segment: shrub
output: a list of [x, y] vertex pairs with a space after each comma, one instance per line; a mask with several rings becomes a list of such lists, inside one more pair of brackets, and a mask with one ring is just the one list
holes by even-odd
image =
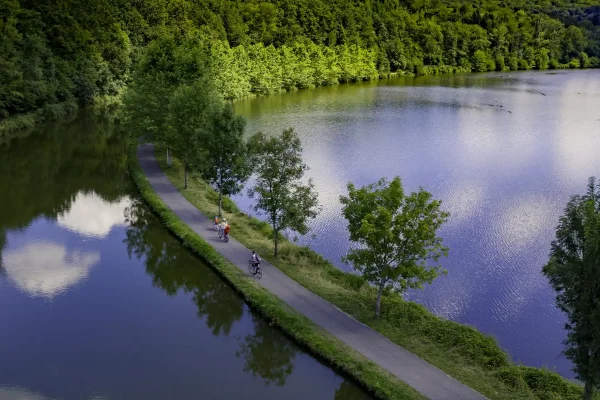
[[580, 68], [581, 66], [580, 60], [576, 58], [574, 58], [569, 62], [568, 66], [573, 69], [576, 68]]
[[507, 63], [510, 70], [518, 70], [519, 68], [519, 61], [517, 57], [515, 56], [510, 56], [508, 59], [508, 63]]
[[544, 368], [536, 368], [523, 366], [519, 366], [515, 368], [520, 370], [524, 380], [529, 388], [541, 399], [548, 399], [553, 398], [567, 400], [579, 400], [584, 392], [582, 387], [563, 378], [557, 373]]
[[528, 62], [524, 59], [520, 58], [519, 60], [518, 58], [518, 69], [522, 70], [526, 70], [530, 68], [530, 66]]
[[328, 269], [327, 272], [328, 276], [332, 282], [339, 284], [344, 287], [351, 290], [358, 291], [362, 288], [365, 283], [365, 280], [362, 276], [350, 273], [347, 273], [337, 269]]
[[423, 63], [421, 60], [414, 60], [413, 63], [413, 70], [414, 74], [419, 76], [421, 75], [425, 75], [425, 71]]
[[[472, 59], [473, 69], [476, 72], [484, 72], [488, 70], [488, 62], [489, 60], [487, 54], [482, 50], [477, 50], [474, 54]], [[494, 68], [492, 69], [495, 69], [495, 65]]]
[[503, 55], [500, 54], [496, 56], [495, 60], [496, 70], [499, 71], [504, 71], [506, 66], [505, 61], [505, 59]]
[[582, 386], [564, 379], [560, 375], [545, 368], [538, 368], [523, 366], [511, 365], [500, 369], [494, 373], [500, 380], [514, 388], [528, 390], [537, 398], [547, 400], [553, 399], [562, 400], [579, 400], [582, 396], [583, 390]]
[[547, 50], [542, 48], [536, 52], [535, 59], [535, 67], [540, 70], [547, 69], [549, 68], [549, 62], [550, 62]]
[[411, 302], [404, 301], [400, 296], [392, 295], [382, 298], [382, 317], [394, 325], [405, 324], [410, 324], [413, 329], [434, 342], [441, 344], [445, 347], [486, 368], [496, 368], [509, 365], [508, 356], [498, 345], [495, 339], [478, 331], [474, 328], [438, 317], [427, 310], [424, 306]]
[[581, 68], [589, 68], [591, 65], [590, 59], [586, 52], [581, 52], [580, 55], [579, 59]]
[[493, 374], [496, 376], [502, 381], [508, 385], [519, 390], [529, 390], [528, 386], [524, 379], [520, 369], [515, 366], [509, 366], [505, 367], [502, 367]]
[[0, 136], [4, 133], [9, 133], [17, 131], [23, 129], [28, 128], [32, 128], [36, 122], [36, 118], [34, 113], [25, 114], [13, 117], [0, 121]]

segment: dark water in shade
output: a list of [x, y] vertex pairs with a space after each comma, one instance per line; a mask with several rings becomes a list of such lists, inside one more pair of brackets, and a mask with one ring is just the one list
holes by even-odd
[[[311, 168], [308, 175], [313, 177], [324, 211], [312, 225], [314, 240], [310, 236], [300, 239], [343, 269], [340, 257], [346, 254], [349, 242], [338, 198], [350, 180], [359, 186], [372, 183], [383, 177], [400, 176], [407, 190], [413, 191], [422, 186], [443, 201], [443, 207], [453, 215], [441, 233], [451, 253], [442, 263], [449, 272], [424, 290], [407, 294], [407, 298], [420, 302], [438, 315], [475, 326], [482, 331], [494, 335], [515, 360], [530, 365], [554, 368], [563, 375], [571, 377], [570, 363], [561, 356], [565, 317], [554, 305], [554, 294], [541, 272], [542, 266], [546, 263], [555, 226], [570, 196], [585, 192], [588, 176], [600, 176], [600, 70], [479, 74], [399, 79], [385, 82], [339, 86], [254, 99], [236, 104], [237, 111], [249, 119], [248, 132], [277, 133], [290, 126], [295, 127], [302, 140], [305, 161]], [[235, 199], [247, 211], [252, 203], [242, 195]]]
[[367, 395], [346, 379], [308, 355], [282, 334], [253, 314], [233, 290], [167, 232], [139, 199], [127, 174], [125, 138], [108, 123], [89, 114], [84, 114], [69, 122], [44, 126], [27, 136], [0, 140], [0, 400], [81, 399], [370, 399]]

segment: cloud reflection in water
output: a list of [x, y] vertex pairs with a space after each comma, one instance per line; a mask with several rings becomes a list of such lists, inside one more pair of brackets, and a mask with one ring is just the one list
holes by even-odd
[[64, 246], [51, 242], [32, 242], [21, 248], [4, 251], [2, 264], [9, 279], [14, 282], [16, 287], [34, 297], [52, 298], [64, 292], [87, 277], [91, 268], [101, 260], [98, 252], [85, 252], [77, 250], [68, 251]]
[[103, 238], [107, 236], [113, 227], [126, 225], [124, 213], [126, 208], [131, 205], [131, 200], [126, 197], [115, 203], [110, 203], [104, 200], [98, 195], [94, 193], [87, 193], [79, 192], [68, 211], [63, 213], [58, 216], [57, 221], [58, 225], [69, 230], [87, 237]]

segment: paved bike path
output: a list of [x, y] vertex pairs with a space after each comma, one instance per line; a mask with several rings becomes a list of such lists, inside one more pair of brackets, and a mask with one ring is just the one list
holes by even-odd
[[[459, 382], [442, 371], [394, 343], [374, 330], [358, 321], [302, 286], [275, 267], [263, 260], [261, 264], [263, 275], [259, 283], [286, 303], [343, 342], [350, 346], [406, 383], [428, 398], [448, 400], [458, 399], [473, 400], [486, 399], [482, 395]], [[213, 222], [188, 201], [183, 196], [169, 180], [160, 168], [154, 154], [154, 145], [146, 144], [138, 147], [137, 152], [140, 164], [155, 192], [173, 211], [199, 235], [236, 266], [246, 272], [251, 252], [232, 237], [227, 244], [220, 240], [213, 228]]]

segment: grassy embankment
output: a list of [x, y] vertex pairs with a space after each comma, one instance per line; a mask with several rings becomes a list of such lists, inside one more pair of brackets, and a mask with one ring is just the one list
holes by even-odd
[[161, 219], [165, 226], [187, 246], [203, 258], [240, 294], [250, 306], [257, 310], [271, 323], [277, 326], [315, 355], [328, 362], [335, 368], [353, 377], [366, 389], [377, 397], [383, 399], [424, 399], [415, 390], [334, 337], [288, 306], [227, 260], [194, 232], [173, 213], [154, 192], [139, 165], [133, 145], [129, 147], [129, 167], [132, 177], [145, 201]]
[[[232, 236], [249, 248], [254, 249], [266, 259], [296, 281], [357, 319], [375, 329], [399, 345], [411, 351], [465, 384], [477, 390], [490, 399], [580, 399], [583, 392], [582, 387], [549, 370], [515, 365], [492, 337], [485, 335], [473, 328], [437, 317], [420, 305], [405, 301], [398, 295], [390, 293], [382, 301], [382, 319], [374, 319], [374, 306], [375, 292], [361, 277], [342, 272], [310, 249], [285, 241], [280, 246], [280, 257], [273, 258], [272, 232], [269, 225], [241, 212], [231, 200], [227, 199], [224, 203], [225, 214], [232, 227]], [[157, 157], [163, 170], [174, 185], [204, 214], [212, 216], [217, 212], [217, 194], [206, 183], [194, 176], [188, 189], [183, 190], [183, 175], [181, 165], [175, 159], [172, 168], [166, 168], [165, 152], [157, 148]]]

